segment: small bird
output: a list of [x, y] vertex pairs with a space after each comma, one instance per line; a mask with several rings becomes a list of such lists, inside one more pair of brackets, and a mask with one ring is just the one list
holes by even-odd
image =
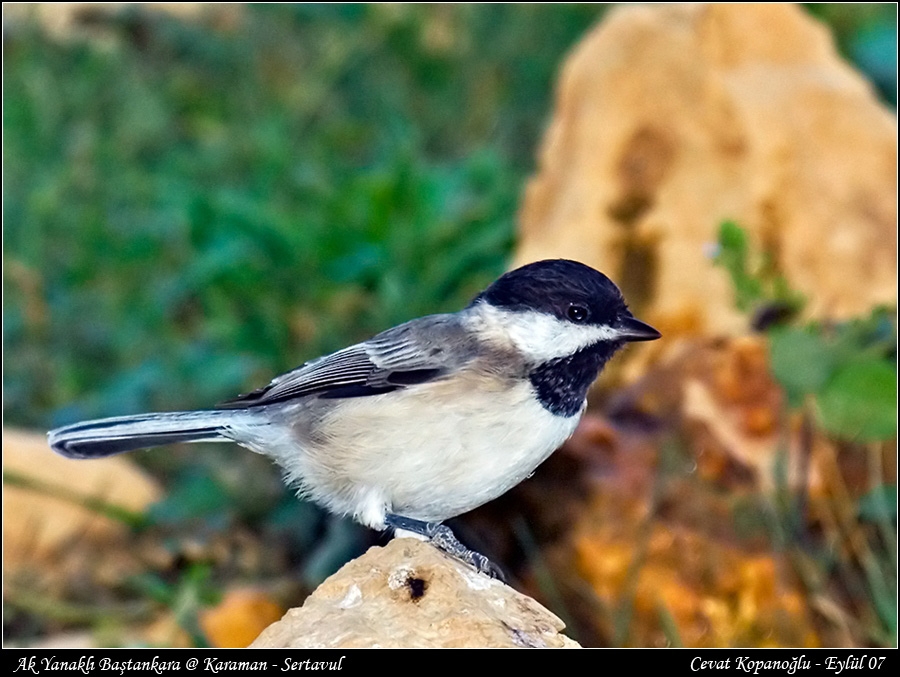
[[459, 312], [421, 317], [389, 329], [368, 340], [308, 362], [259, 389], [208, 410], [144, 414], [87, 421], [48, 432], [51, 449], [69, 458], [86, 459], [178, 442], [233, 442], [274, 459], [299, 494], [338, 514], [350, 516], [370, 528], [420, 537], [491, 576], [500, 573], [486, 557], [463, 546], [441, 522], [495, 499], [525, 479], [573, 433], [585, 409], [587, 391], [607, 361], [627, 342], [659, 339], [661, 333], [632, 316], [618, 287], [602, 273], [575, 261], [559, 259], [534, 262], [504, 274]]

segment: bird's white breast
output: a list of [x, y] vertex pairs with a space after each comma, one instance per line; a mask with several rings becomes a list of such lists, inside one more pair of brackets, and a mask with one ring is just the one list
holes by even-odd
[[440, 521], [470, 510], [506, 492], [524, 479], [572, 434], [581, 416], [561, 417], [548, 412], [537, 401], [528, 380], [502, 383], [493, 377], [472, 373], [449, 380], [441, 380], [377, 396], [333, 400], [313, 429], [295, 431], [303, 451], [278, 460], [307, 495], [334, 510], [355, 516], [360, 522], [382, 529], [385, 511], [428, 521]]

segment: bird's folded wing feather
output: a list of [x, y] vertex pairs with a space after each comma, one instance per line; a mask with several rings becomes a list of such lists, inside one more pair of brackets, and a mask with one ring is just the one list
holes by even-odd
[[260, 406], [311, 395], [328, 398], [355, 397], [379, 394], [439, 378], [450, 370], [459, 368], [474, 357], [474, 349], [455, 317], [450, 315], [421, 318], [390, 329], [364, 342], [308, 362], [293, 370], [276, 378], [266, 386], [218, 405], [224, 408]]

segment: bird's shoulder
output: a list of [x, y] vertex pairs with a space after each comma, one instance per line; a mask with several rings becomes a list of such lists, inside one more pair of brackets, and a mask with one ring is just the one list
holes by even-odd
[[325, 398], [356, 397], [381, 394], [436, 379], [466, 366], [478, 357], [478, 341], [466, 327], [459, 314], [442, 314], [421, 317], [388, 329], [365, 341], [307, 362], [293, 370], [275, 378], [268, 385], [223, 403], [219, 407], [235, 408], [268, 405], [300, 397], [315, 395]]

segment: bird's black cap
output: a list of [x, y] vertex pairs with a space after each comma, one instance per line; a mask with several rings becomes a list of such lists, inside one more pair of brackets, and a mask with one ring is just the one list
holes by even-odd
[[582, 263], [565, 259], [553, 259], [531, 263], [504, 274], [476, 298], [472, 303], [485, 302], [497, 307], [515, 311], [526, 311], [531, 310], [550, 314], [562, 319], [571, 319], [570, 310], [574, 304], [585, 308], [588, 312], [585, 323], [611, 326], [622, 330], [621, 340], [626, 341], [652, 340], [660, 337], [660, 333], [648, 325], [633, 318], [618, 287], [604, 274]]

